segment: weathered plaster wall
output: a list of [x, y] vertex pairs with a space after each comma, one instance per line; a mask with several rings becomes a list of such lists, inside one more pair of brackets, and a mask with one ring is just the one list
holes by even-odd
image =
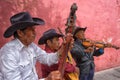
[[[10, 16], [18, 12], [24, 11], [28, 11], [32, 14], [31, 15], [36, 17], [36, 16], [44, 19], [46, 23], [45, 26], [37, 27], [36, 32], [37, 30], [37, 36], [35, 42], [36, 43], [39, 38], [44, 31], [50, 28], [55, 28], [60, 27], [63, 32], [64, 32], [65, 27], [64, 25], [66, 22], [67, 18], [69, 14], [70, 7], [74, 1], [75, 2], [76, 2], [78, 6], [78, 9], [76, 14], [77, 16], [77, 25], [79, 25], [83, 27], [87, 26], [86, 36], [91, 39], [96, 40], [102, 40], [110, 42], [116, 45], [120, 46], [120, 36], [119, 38], [120, 32], [120, 1], [118, 0], [0, 0], [0, 33], [1, 31], [0, 38], [0, 47], [2, 47], [8, 40], [9, 42], [11, 38], [7, 39], [6, 40], [3, 36], [4, 31], [11, 25], [9, 21]], [[95, 57], [96, 69], [97, 70], [102, 70], [107, 68], [114, 67], [120, 65], [120, 50], [116, 50], [112, 48], [108, 48], [110, 49], [105, 49], [105, 54], [99, 57]]]

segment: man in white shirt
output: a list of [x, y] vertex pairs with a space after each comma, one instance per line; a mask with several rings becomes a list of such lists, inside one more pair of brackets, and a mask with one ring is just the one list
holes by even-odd
[[[50, 65], [57, 63], [57, 62], [59, 58], [60, 52], [63, 50], [61, 49], [57, 52], [53, 54], [46, 54], [46, 52], [38, 47], [37, 45], [33, 43], [34, 40], [36, 35], [35, 30], [35, 25], [43, 25], [45, 23], [42, 19], [38, 18], [32, 18], [28, 12], [22, 12], [17, 14], [16, 14], [10, 18], [11, 23], [12, 25], [5, 31], [4, 36], [6, 38], [10, 38], [8, 37], [14, 36], [15, 39], [5, 44], [0, 50], [0, 80], [38, 80], [38, 77], [36, 73], [35, 64], [37, 60], [41, 63], [45, 64]], [[59, 80], [61, 79], [59, 71], [55, 71], [51, 73], [50, 74], [47, 78], [43, 79], [39, 79], [42, 80]]]

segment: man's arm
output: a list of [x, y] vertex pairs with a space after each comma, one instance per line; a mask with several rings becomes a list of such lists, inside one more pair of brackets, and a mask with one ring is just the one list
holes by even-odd
[[58, 53], [53, 53], [49, 54], [45, 51], [41, 49], [41, 48], [36, 45], [33, 47], [35, 48], [35, 52], [37, 55], [37, 59], [40, 63], [45, 64], [47, 64], [49, 66], [53, 64], [56, 64], [58, 61], [59, 57]]

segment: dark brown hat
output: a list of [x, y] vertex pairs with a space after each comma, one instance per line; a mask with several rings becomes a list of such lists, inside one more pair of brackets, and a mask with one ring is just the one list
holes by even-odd
[[39, 45], [45, 44], [48, 39], [51, 39], [55, 37], [62, 37], [64, 35], [57, 33], [55, 29], [50, 29], [44, 32], [42, 37], [39, 39], [38, 44], [41, 44]]
[[4, 33], [4, 37], [6, 38], [11, 37], [14, 33], [16, 31], [20, 29], [25, 29], [23, 28], [30, 27], [36, 25], [44, 25], [45, 24], [44, 20], [43, 20], [39, 18], [35, 18], [31, 17], [31, 15], [27, 12], [20, 12], [20, 13], [13, 15], [10, 19], [11, 25]]
[[76, 28], [73, 35], [74, 35], [81, 30], [86, 31], [87, 27], [83, 28], [81, 27], [76, 27]]
[[76, 39], [75, 35], [77, 35], [75, 34], [81, 30], [84, 31], [86, 31], [87, 27], [83, 28], [78, 26], [79, 27], [76, 27], [73, 34], [73, 38]]

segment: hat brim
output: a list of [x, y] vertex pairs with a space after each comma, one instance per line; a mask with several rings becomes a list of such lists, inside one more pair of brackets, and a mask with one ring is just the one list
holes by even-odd
[[55, 37], [63, 37], [63, 35], [61, 34], [55, 33], [51, 33], [53, 34], [45, 35], [44, 37], [44, 35], [39, 39], [38, 44], [40, 45], [45, 44], [47, 40]]
[[44, 25], [45, 24], [44, 20], [43, 20], [39, 18], [33, 18], [33, 21], [30, 22], [26, 21], [27, 22], [23, 21], [25, 22], [21, 22], [11, 25], [4, 33], [4, 37], [7, 38], [11, 37], [14, 33], [16, 31], [20, 29], [25, 29], [23, 28], [30, 27], [36, 25]]
[[86, 31], [87, 27], [83, 28], [79, 28], [78, 31], [82, 30], [85, 31]]

